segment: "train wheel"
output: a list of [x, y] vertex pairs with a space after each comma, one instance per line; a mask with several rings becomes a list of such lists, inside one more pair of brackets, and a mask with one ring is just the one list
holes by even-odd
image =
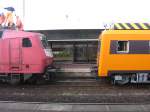
[[38, 74], [36, 78], [36, 84], [42, 85], [40, 84], [45, 84], [46, 81], [42, 74]]

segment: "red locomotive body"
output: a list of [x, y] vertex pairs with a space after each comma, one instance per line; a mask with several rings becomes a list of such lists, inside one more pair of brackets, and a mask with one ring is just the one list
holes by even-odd
[[11, 30], [2, 30], [4, 31], [0, 31], [0, 73], [2, 77], [7, 76], [11, 77], [15, 75], [23, 76], [24, 77], [27, 75], [32, 74], [41, 75], [45, 73], [48, 67], [52, 65], [53, 59], [53, 55], [51, 50], [49, 46], [48, 45], [46, 37], [42, 34], [38, 33], [21, 31]]

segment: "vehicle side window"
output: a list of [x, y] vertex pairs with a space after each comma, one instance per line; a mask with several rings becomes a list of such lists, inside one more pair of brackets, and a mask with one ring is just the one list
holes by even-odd
[[22, 47], [32, 47], [32, 44], [30, 39], [28, 38], [23, 38], [22, 41]]
[[120, 53], [128, 53], [129, 51], [129, 41], [118, 41], [117, 44], [117, 52]]

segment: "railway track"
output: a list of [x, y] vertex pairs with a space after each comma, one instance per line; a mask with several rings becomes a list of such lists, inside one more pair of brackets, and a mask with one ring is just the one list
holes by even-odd
[[77, 103], [102, 103], [102, 104], [106, 103], [115, 104], [119, 103], [126, 104], [124, 103], [136, 104], [134, 103], [141, 104], [145, 104], [150, 103], [150, 98], [149, 100], [150, 92], [150, 85], [132, 85], [118, 86], [110, 85], [112, 84], [106, 82], [102, 82], [93, 78], [74, 78], [76, 79], [69, 78], [59, 79], [55, 78], [57, 79], [53, 82], [45, 84], [39, 85], [28, 84], [24, 84], [13, 86], [6, 84], [0, 84], [0, 100], [3, 101], [13, 101], [34, 102], [46, 102], [51, 103], [49, 102], [57, 103], [59, 102], [68, 103], [72, 102]]
[[66, 77], [64, 78], [57, 78], [52, 82], [48, 83], [50, 87], [51, 86], [52, 86], [56, 87], [54, 86], [67, 87], [93, 87], [97, 88], [95, 87], [100, 88], [109, 88], [113, 89], [118, 88], [116, 89], [121, 88], [119, 89], [125, 88], [130, 89], [128, 88], [133, 89], [139, 89], [146, 88], [150, 88], [150, 84], [146, 83], [148, 84], [144, 83], [146, 84], [140, 84], [140, 83], [135, 84], [131, 83], [133, 84], [119, 85], [115, 85], [111, 84], [111, 82], [106, 79], [99, 79], [95, 77], [68, 77], [70, 78]]
[[[111, 89], [118, 88], [129, 88], [133, 89], [140, 88], [138, 89], [146, 88], [150, 88], [150, 84], [134, 84], [120, 85], [122, 86], [118, 85], [113, 85], [106, 79], [102, 80], [95, 77], [60, 77], [62, 78], [58, 77], [56, 77], [51, 81], [47, 81], [41, 84], [28, 83], [28, 82], [16, 85], [13, 87], [21, 86], [29, 88], [32, 87], [54, 87], [58, 86], [63, 87], [90, 87], [105, 88], [113, 88]], [[6, 83], [0, 82], [0, 86], [5, 86], [10, 87], [12, 86]]]
[[95, 80], [97, 79], [95, 78], [91, 77], [93, 78], [74, 78], [76, 79], [72, 78], [66, 78], [58, 80], [56, 80], [51, 84], [54, 86], [62, 86], [60, 87], [65, 86], [80, 87], [95, 87], [100, 86], [100, 81], [99, 80]]

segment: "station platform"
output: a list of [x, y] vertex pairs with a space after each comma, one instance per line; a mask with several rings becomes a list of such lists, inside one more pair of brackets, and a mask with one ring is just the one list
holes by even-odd
[[150, 104], [117, 104], [98, 104], [82, 103], [75, 103], [77, 104], [72, 103], [68, 104], [62, 103], [38, 103], [32, 102], [34, 103], [22, 102], [0, 102], [0, 111], [3, 112], [149, 112], [150, 110]]

